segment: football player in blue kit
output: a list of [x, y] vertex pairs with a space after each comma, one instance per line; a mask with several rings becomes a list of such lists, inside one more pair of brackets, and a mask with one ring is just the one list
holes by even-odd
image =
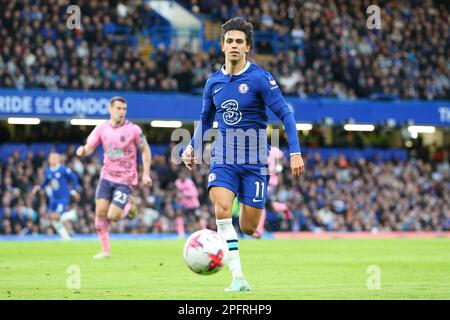
[[182, 154], [183, 163], [190, 169], [193, 164], [198, 163], [205, 134], [211, 128], [215, 119], [218, 121], [218, 136], [215, 140], [208, 179], [208, 190], [210, 199], [215, 210], [217, 229], [228, 243], [229, 251], [226, 263], [232, 274], [233, 279], [231, 285], [224, 291], [250, 291], [250, 286], [243, 276], [238, 249], [238, 236], [232, 224], [232, 209], [234, 198], [238, 197], [240, 204], [240, 230], [251, 236], [257, 227], [264, 207], [269, 176], [267, 160], [268, 152], [266, 128], [268, 120], [267, 107], [282, 121], [288, 138], [291, 171], [294, 177], [304, 173], [305, 168], [301, 153], [294, 116], [288, 107], [276, 82], [271, 74], [255, 64], [248, 61], [247, 56], [253, 46], [253, 25], [240, 18], [232, 18], [222, 26], [221, 39], [221, 49], [225, 56], [225, 65], [218, 71], [209, 77], [203, 90], [203, 105], [200, 125], [196, 128], [193, 138]]
[[49, 167], [45, 170], [44, 177], [44, 181], [39, 185], [34, 186], [32, 192], [33, 194], [49, 185], [51, 189], [51, 193], [49, 196], [49, 202], [48, 207], [53, 226], [59, 235], [65, 240], [70, 240], [70, 236], [61, 220], [61, 215], [67, 211], [71, 196], [78, 200], [80, 197], [77, 191], [78, 183], [78, 177], [71, 169], [61, 165], [60, 162], [60, 155], [55, 152], [50, 152], [48, 158], [48, 163]]

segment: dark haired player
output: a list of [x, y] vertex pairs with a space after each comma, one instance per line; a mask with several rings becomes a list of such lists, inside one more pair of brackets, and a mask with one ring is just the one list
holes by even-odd
[[282, 121], [288, 137], [291, 170], [294, 177], [304, 173], [304, 165], [299, 144], [294, 116], [288, 107], [277, 84], [270, 73], [255, 64], [248, 61], [247, 56], [253, 46], [253, 25], [240, 18], [232, 18], [222, 26], [221, 41], [221, 48], [225, 56], [225, 65], [208, 79], [203, 92], [203, 108], [201, 114], [201, 125], [196, 128], [193, 139], [182, 154], [183, 161], [188, 168], [197, 161], [197, 150], [201, 147], [205, 132], [211, 129], [216, 116], [220, 139], [216, 140], [212, 154], [212, 158], [208, 181], [209, 196], [215, 210], [217, 229], [227, 242], [230, 250], [227, 260], [227, 264], [233, 276], [233, 281], [225, 291], [249, 291], [250, 287], [243, 275], [238, 250], [238, 236], [232, 224], [232, 209], [234, 198], [237, 196], [241, 204], [240, 213], [240, 226], [242, 231], [249, 235], [254, 233], [258, 225], [265, 203], [269, 175], [267, 161], [267, 107]]

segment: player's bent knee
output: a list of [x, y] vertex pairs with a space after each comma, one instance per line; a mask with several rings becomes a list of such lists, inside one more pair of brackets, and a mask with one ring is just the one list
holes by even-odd
[[95, 213], [98, 218], [107, 218], [108, 216], [108, 207], [99, 205], [97, 205], [96, 208]]
[[249, 235], [253, 235], [255, 233], [256, 229], [257, 228], [249, 225], [243, 224], [240, 225], [242, 231], [246, 234]]
[[96, 210], [96, 217], [103, 219], [103, 218], [107, 218], [108, 216], [108, 214], [106, 210]]
[[116, 222], [120, 220], [121, 218], [121, 214], [116, 212], [112, 213], [109, 213], [108, 215], [108, 219], [114, 222]]
[[215, 213], [217, 218], [219, 219], [223, 219], [230, 218], [231, 216], [231, 208], [230, 206], [219, 203], [215, 203], [214, 206]]
[[262, 211], [261, 209], [252, 208], [245, 205], [244, 205], [241, 212], [240, 219], [240, 225], [241, 229], [245, 234], [249, 235], [253, 235], [255, 232], [259, 224]]

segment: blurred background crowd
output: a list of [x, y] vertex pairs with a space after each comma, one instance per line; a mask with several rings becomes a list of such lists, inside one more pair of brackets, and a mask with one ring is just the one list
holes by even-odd
[[[221, 24], [231, 17], [240, 16], [250, 20], [259, 34], [276, 36], [281, 44], [275, 49], [271, 41], [257, 41], [253, 58], [272, 73], [281, 85], [285, 94], [305, 97], [336, 97], [344, 99], [366, 98], [445, 99], [450, 98], [449, 29], [449, 4], [440, 0], [410, 1], [380, 1], [382, 19], [382, 30], [369, 30], [366, 25], [369, 0], [326, 0], [310, 1], [288, 0], [277, 1], [235, 0], [184, 0], [179, 2], [202, 20]], [[206, 51], [193, 52], [187, 48], [176, 50], [161, 43], [147, 52], [138, 44], [148, 28], [161, 24], [160, 19], [144, 1], [119, 1], [83, 0], [77, 1], [82, 13], [81, 29], [70, 30], [66, 27], [68, 0], [18, 1], [0, 0], [0, 87], [19, 88], [44, 88], [50, 90], [79, 89], [86, 90], [125, 90], [200, 93], [208, 75], [219, 69], [224, 60], [220, 51], [212, 48]]]
[[[270, 231], [369, 231], [373, 232], [390, 231], [450, 231], [450, 166], [448, 150], [436, 150], [427, 161], [411, 158], [400, 161], [394, 158], [388, 161], [376, 156], [369, 158], [348, 158], [343, 155], [324, 158], [318, 151], [305, 154], [306, 172], [302, 179], [292, 179], [288, 161], [283, 156], [273, 172], [267, 197], [265, 230]], [[151, 175], [154, 183], [151, 188], [137, 188], [133, 194], [140, 210], [136, 217], [125, 219], [111, 225], [112, 231], [119, 233], [177, 233], [177, 224], [183, 223], [187, 232], [203, 227], [215, 229], [215, 221], [206, 190], [208, 170], [208, 164], [196, 166], [191, 174], [183, 166], [172, 163], [169, 149], [166, 154], [154, 154]], [[43, 180], [43, 173], [47, 164], [44, 153], [29, 151], [23, 160], [16, 151], [0, 167], [1, 194], [0, 219], [0, 234], [54, 234], [47, 211], [48, 199], [45, 189], [33, 197], [30, 189]], [[72, 201], [69, 209], [63, 216], [69, 233], [94, 234], [95, 190], [98, 181], [101, 164], [97, 153], [89, 159], [81, 160], [74, 156], [74, 146], [69, 146], [64, 162], [79, 176], [81, 201]], [[274, 205], [281, 202], [284, 206]]]
[[[218, 26], [214, 41], [219, 43], [220, 25], [230, 18], [240, 16], [251, 22], [255, 29], [255, 47], [249, 58], [273, 74], [284, 94], [300, 98], [331, 97], [348, 100], [360, 98], [377, 99], [450, 99], [450, 9], [446, 0], [377, 1], [381, 9], [381, 30], [367, 29], [367, 8], [374, 3], [369, 0], [221, 0], [182, 0], [178, 2], [207, 25]], [[149, 30], [165, 24], [145, 1], [77, 0], [81, 13], [81, 27], [73, 30], [67, 27], [69, 0], [0, 0], [0, 87], [20, 90], [39, 89], [58, 91], [73, 89], [88, 91], [102, 90], [201, 94], [206, 79], [223, 65], [223, 56], [216, 45], [204, 50], [193, 50], [188, 46], [177, 49], [162, 42], [156, 45], [148, 42]], [[319, 152], [305, 153], [306, 175], [299, 180], [292, 180], [288, 160], [284, 156], [271, 180], [266, 207], [266, 231], [393, 231], [450, 230], [450, 171], [449, 152], [444, 148], [420, 148], [405, 159], [371, 157], [325, 156]], [[135, 189], [134, 195], [139, 207], [139, 215], [111, 224], [112, 231], [120, 233], [173, 233], [182, 223], [188, 232], [201, 227], [216, 228], [206, 189], [208, 165], [198, 165], [191, 173], [171, 162], [170, 147], [166, 154], [154, 153], [152, 168], [153, 187]], [[30, 149], [25, 156], [17, 150], [0, 161], [0, 234], [54, 234], [48, 212], [48, 189], [32, 196], [31, 187], [41, 182], [47, 165], [46, 152]], [[79, 176], [81, 200], [72, 202], [63, 217], [69, 233], [94, 234], [95, 195], [102, 159], [98, 153], [84, 161], [75, 157], [73, 145], [63, 152], [65, 164]], [[8, 142], [36, 142], [73, 143], [82, 141], [78, 129], [46, 123], [35, 128], [8, 130], [0, 124], [0, 147]], [[379, 129], [387, 132], [377, 140], [363, 140], [360, 135], [332, 133], [337, 147], [388, 147], [394, 136], [390, 130]], [[323, 138], [315, 129], [300, 144], [313, 148], [324, 145]], [[167, 143], [167, 132], [155, 130], [148, 137], [150, 143]]]

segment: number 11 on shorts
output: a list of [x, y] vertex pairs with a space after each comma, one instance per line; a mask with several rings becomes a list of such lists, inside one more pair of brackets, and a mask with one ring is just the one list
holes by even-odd
[[[264, 196], [264, 189], [265, 183], [263, 182], [257, 182], [259, 181], [255, 182], [256, 188], [255, 200], [256, 199], [265, 197]], [[259, 195], [260, 193], [261, 190], [261, 195]]]

